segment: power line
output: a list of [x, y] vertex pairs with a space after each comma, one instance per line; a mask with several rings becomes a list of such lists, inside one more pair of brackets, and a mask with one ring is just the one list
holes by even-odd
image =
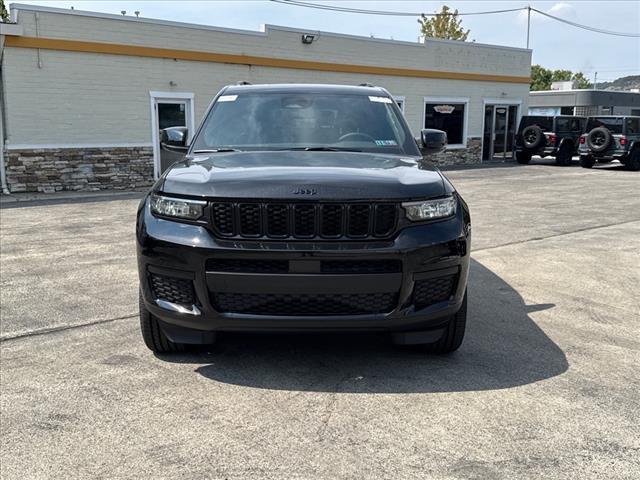
[[640, 38], [640, 33], [632, 33], [618, 32], [607, 30], [600, 29], [580, 24], [554, 16], [531, 7], [531, 10], [546, 17], [550, 18], [555, 20], [575, 27], [594, 32], [604, 34], [616, 36]]
[[[337, 12], [372, 15], [415, 17], [422, 16], [433, 17], [454, 15], [454, 12], [448, 13], [433, 13], [411, 12], [388, 11], [365, 9], [361, 9], [331, 5], [325, 5], [298, 0], [269, 0], [275, 3]], [[527, 10], [532, 11], [549, 18], [581, 29], [602, 34], [624, 37], [640, 38], [640, 33], [635, 33], [619, 32], [601, 29], [573, 22], [547, 13], [531, 7], [520, 7], [520, 8], [486, 11], [457, 13], [458, 16], [465, 16], [486, 15], [513, 12]]]
[[[333, 5], [325, 5], [306, 2], [298, 0], [270, 0], [271, 2], [310, 8], [340, 12], [345, 13], [352, 13], [372, 15], [395, 16], [402, 16], [415, 17], [424, 15], [432, 17], [453, 15], [455, 12], [447, 13], [432, 13], [410, 12], [384, 11], [379, 10], [361, 9], [346, 7], [341, 7]], [[528, 7], [521, 7], [519, 8], [476, 12], [456, 13], [459, 16], [482, 15], [504, 13], [524, 10]]]

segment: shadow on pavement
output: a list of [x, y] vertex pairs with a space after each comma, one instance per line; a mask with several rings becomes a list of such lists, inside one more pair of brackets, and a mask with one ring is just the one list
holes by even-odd
[[473, 261], [469, 289], [469, 313], [467, 334], [461, 349], [449, 356], [429, 356], [411, 349], [390, 345], [384, 335], [305, 334], [269, 335], [228, 334], [221, 337], [218, 346], [211, 347], [211, 353], [205, 351], [177, 356], [162, 356], [163, 361], [203, 364], [194, 371], [213, 381], [248, 387], [279, 390], [360, 393], [410, 393], [467, 391], [501, 389], [528, 384], [560, 375], [568, 369], [568, 362], [563, 352], [536, 324], [527, 314], [552, 308], [554, 304], [526, 305], [521, 296], [498, 276], [478, 262]]

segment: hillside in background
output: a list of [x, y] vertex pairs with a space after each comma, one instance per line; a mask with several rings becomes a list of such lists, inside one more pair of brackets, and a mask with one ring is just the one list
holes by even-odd
[[624, 91], [628, 91], [632, 89], [640, 89], [640, 75], [632, 75], [630, 76], [622, 77], [615, 80], [611, 82], [598, 82], [597, 87], [599, 89], [605, 90]]

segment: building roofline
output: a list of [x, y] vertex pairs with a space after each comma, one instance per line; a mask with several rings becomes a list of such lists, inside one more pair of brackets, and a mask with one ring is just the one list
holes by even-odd
[[572, 94], [588, 92], [593, 93], [619, 94], [640, 95], [640, 93], [636, 92], [613, 90], [591, 89], [572, 89], [570, 90], [551, 90], [533, 91], [529, 92], [530, 95], [553, 94]]
[[452, 40], [425, 38], [423, 42], [416, 42], [368, 37], [360, 35], [347, 34], [310, 29], [266, 24], [261, 25], [261, 30], [249, 30], [166, 20], [104, 13], [84, 10], [79, 10], [18, 3], [11, 3], [9, 7], [14, 21], [18, 21], [17, 16], [17, 11], [28, 11], [70, 15], [98, 18], [110, 20], [125, 21], [182, 28], [186, 28], [247, 35], [266, 36], [270, 30], [298, 33], [311, 33], [315, 35], [366, 41], [423, 48], [426, 43], [459, 45], [465, 47], [480, 47], [529, 53], [533, 50], [523, 48], [470, 42], [464, 42]]

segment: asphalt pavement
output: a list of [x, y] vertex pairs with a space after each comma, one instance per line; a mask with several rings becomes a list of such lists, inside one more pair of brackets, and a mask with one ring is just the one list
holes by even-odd
[[640, 175], [614, 164], [589, 170], [538, 161], [531, 165], [445, 171], [472, 208], [473, 246], [467, 335], [461, 349], [451, 356], [429, 356], [391, 345], [381, 335], [222, 335], [218, 345], [175, 356], [154, 356], [142, 343], [138, 328], [134, 227], [137, 198], [124, 196], [4, 202], [0, 214], [0, 448], [1, 479], [116, 478], [219, 479], [381, 479], [640, 478], [640, 199]]

